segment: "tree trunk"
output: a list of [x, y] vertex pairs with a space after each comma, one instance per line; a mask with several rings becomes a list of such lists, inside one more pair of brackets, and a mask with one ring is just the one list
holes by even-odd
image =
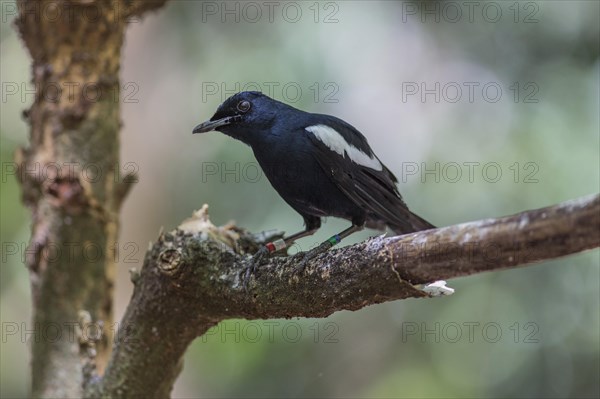
[[96, 333], [90, 328], [79, 334], [79, 311], [87, 311], [93, 321], [101, 321], [104, 326], [101, 340], [96, 345], [99, 369], [106, 363], [112, 343], [111, 330], [113, 319], [112, 301], [115, 270], [115, 252], [119, 223], [119, 208], [133, 178], [121, 176], [118, 163], [120, 118], [119, 83], [120, 55], [127, 18], [165, 2], [93, 1], [49, 1], [27, 0], [18, 2], [19, 14], [16, 25], [32, 57], [32, 79], [37, 92], [34, 103], [24, 114], [31, 126], [29, 147], [17, 151], [15, 156], [23, 189], [23, 199], [33, 214], [32, 233], [26, 261], [31, 277], [36, 337], [32, 341], [32, 375], [33, 395], [49, 397], [80, 397], [83, 378], [79, 345], [95, 345], [88, 338]]

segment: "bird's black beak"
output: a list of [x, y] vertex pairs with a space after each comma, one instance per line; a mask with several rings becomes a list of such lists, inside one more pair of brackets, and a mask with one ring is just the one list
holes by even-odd
[[209, 132], [215, 130], [219, 127], [228, 125], [242, 118], [238, 115], [235, 116], [231, 116], [215, 120], [210, 120], [202, 123], [196, 126], [193, 130], [193, 134]]

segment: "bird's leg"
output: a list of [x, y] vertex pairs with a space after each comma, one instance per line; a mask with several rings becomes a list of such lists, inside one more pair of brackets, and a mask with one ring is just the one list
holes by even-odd
[[256, 271], [257, 267], [261, 264], [265, 257], [269, 256], [275, 252], [287, 248], [297, 240], [304, 237], [312, 235], [320, 228], [321, 222], [320, 218], [309, 216], [304, 217], [306, 227], [305, 230], [296, 233], [284, 238], [266, 244], [258, 250], [248, 262], [248, 264], [245, 268], [244, 287], [246, 287], [251, 275]]
[[313, 258], [320, 254], [325, 252], [335, 245], [337, 244], [347, 237], [356, 232], [360, 231], [364, 229], [364, 224], [353, 224], [352, 226], [335, 235], [331, 237], [327, 240], [323, 242], [318, 246], [304, 253], [303, 258], [299, 263], [296, 270], [301, 271], [304, 269], [308, 261]]
[[312, 228], [310, 229], [306, 229], [297, 233], [291, 235], [282, 239], [267, 243], [263, 248], [267, 251], [266, 254], [271, 254], [289, 247], [291, 245], [296, 241], [300, 239], [314, 234], [319, 228]]
[[307, 215], [304, 215], [305, 230], [296, 233], [282, 239], [267, 243], [264, 247], [269, 252], [261, 251], [265, 254], [271, 254], [277, 251], [287, 248], [299, 239], [312, 235], [321, 227], [321, 220], [319, 217]]

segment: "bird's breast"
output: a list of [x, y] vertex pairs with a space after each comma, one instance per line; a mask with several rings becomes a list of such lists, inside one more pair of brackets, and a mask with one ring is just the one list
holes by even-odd
[[273, 147], [268, 151], [255, 151], [255, 155], [265, 174], [276, 190], [280, 191], [293, 192], [302, 187], [313, 187], [318, 184], [323, 178], [323, 172], [319, 164], [309, 152], [295, 149]]

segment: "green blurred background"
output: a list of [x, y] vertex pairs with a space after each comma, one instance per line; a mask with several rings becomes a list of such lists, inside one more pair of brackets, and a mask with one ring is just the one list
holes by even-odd
[[[401, 192], [412, 210], [440, 226], [538, 208], [600, 191], [599, 59], [600, 9], [598, 1], [401, 3], [363, 1], [271, 3], [171, 1], [165, 9], [142, 20], [131, 21], [123, 53], [121, 170], [137, 169], [140, 179], [123, 206], [115, 320], [121, 318], [132, 290], [127, 269], [140, 266], [145, 249], [162, 228], [170, 230], [204, 203], [210, 204], [211, 219], [218, 225], [232, 220], [254, 231], [277, 228], [293, 233], [301, 228], [301, 218], [278, 197], [263, 175], [258, 175], [251, 149], [220, 134], [191, 135], [192, 126], [210, 117], [221, 101], [238, 89], [257, 89], [305, 110], [333, 114], [350, 122], [366, 135], [376, 153], [401, 180]], [[368, 307], [357, 312], [339, 312], [324, 320], [228, 321], [190, 346], [174, 397], [568, 397], [599, 397], [599, 254], [597, 250], [531, 267], [450, 281], [457, 294], [443, 299], [401, 301]], [[1, 268], [1, 396], [26, 397], [29, 384], [27, 339], [5, 333], [9, 325], [32, 329], [28, 275], [21, 258], [28, 240], [30, 215], [22, 205], [16, 179], [6, 171], [15, 149], [27, 143], [28, 129], [20, 114], [32, 101], [32, 94], [6, 95], [5, 83], [29, 84], [30, 59], [12, 26], [11, 2], [2, 2], [1, 57], [3, 91], [1, 130], [2, 183], [1, 202], [2, 263]], [[348, 225], [330, 218], [315, 237], [303, 240], [294, 250], [308, 248]], [[7, 254], [7, 242], [22, 246], [19, 254]], [[367, 230], [347, 242], [355, 242], [378, 233]], [[477, 162], [471, 179], [465, 163]]]

